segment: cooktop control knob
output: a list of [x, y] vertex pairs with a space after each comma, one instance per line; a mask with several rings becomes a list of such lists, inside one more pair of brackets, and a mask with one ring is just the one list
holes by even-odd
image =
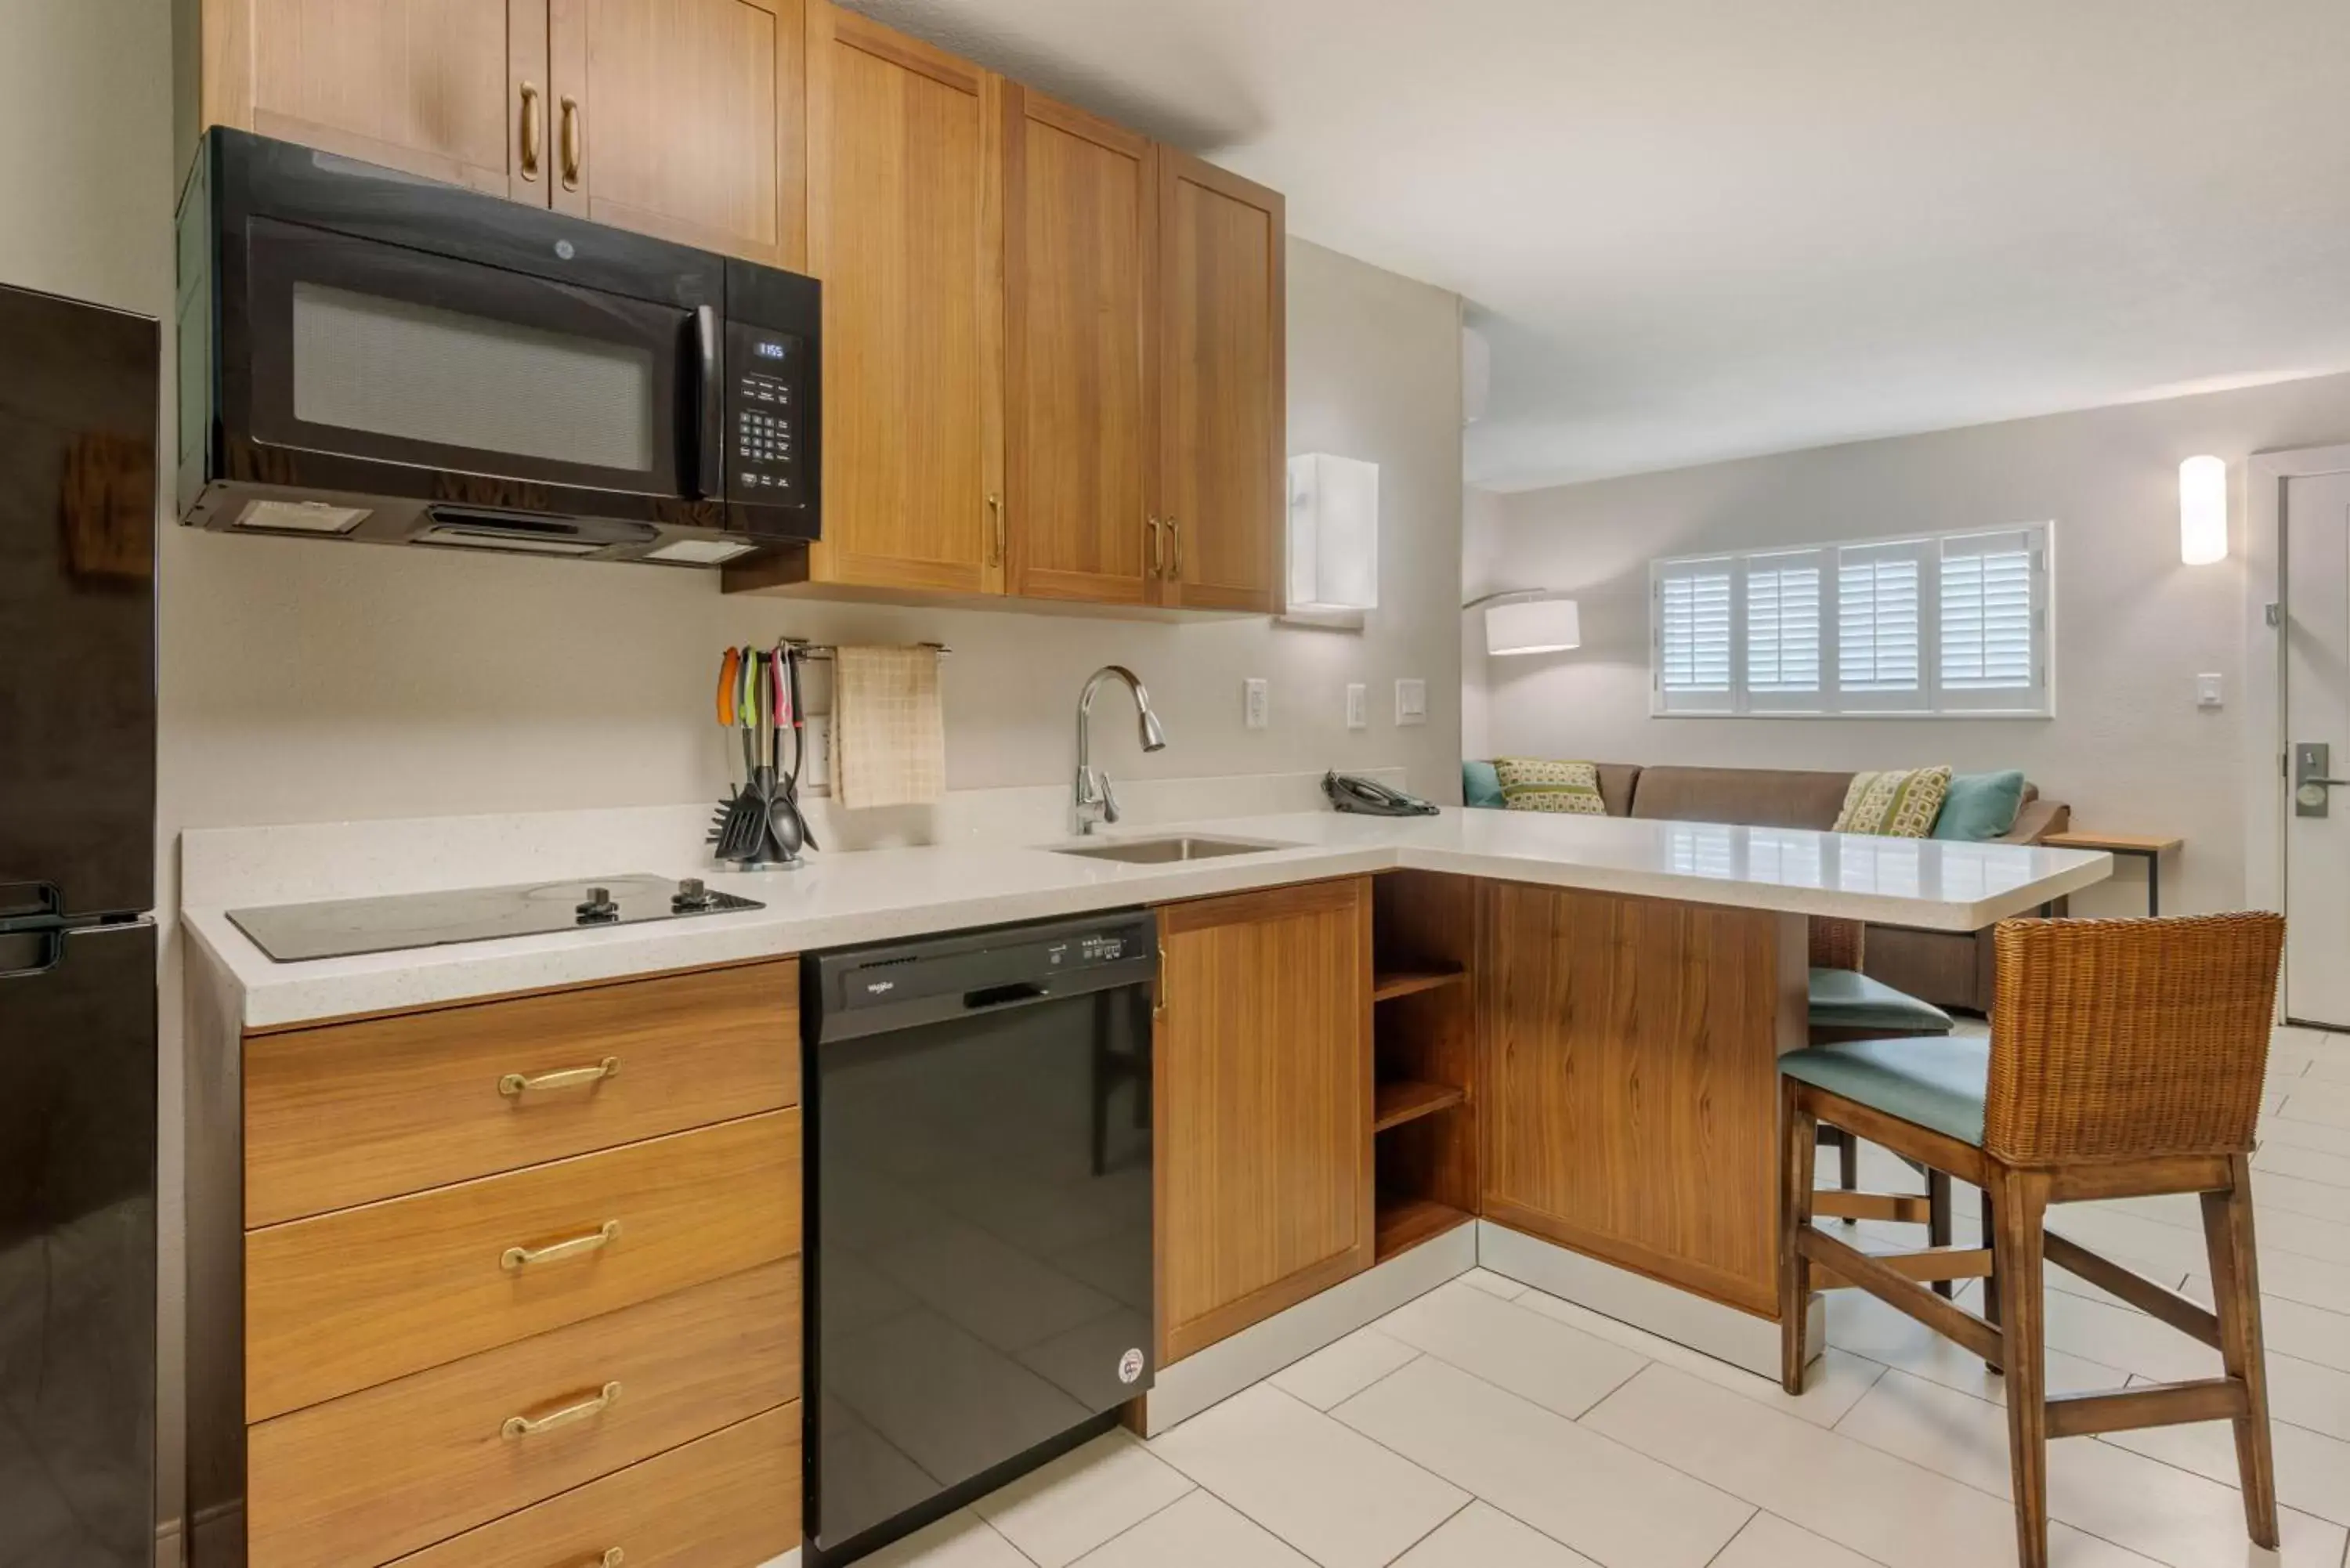
[[619, 916], [619, 906], [612, 898], [608, 887], [591, 887], [587, 889], [586, 900], [576, 907], [576, 912], [583, 923], [596, 923], [617, 920]]
[[672, 899], [672, 910], [679, 913], [701, 912], [714, 908], [718, 902], [718, 897], [708, 890], [702, 878], [690, 877], [681, 880]]

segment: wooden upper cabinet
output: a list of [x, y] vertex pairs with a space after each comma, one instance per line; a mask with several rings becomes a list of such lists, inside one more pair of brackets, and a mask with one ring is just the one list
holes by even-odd
[[1025, 597], [1118, 604], [1144, 604], [1154, 591], [1150, 504], [1156, 451], [1157, 389], [1153, 352], [1159, 151], [1148, 138], [1014, 85], [1004, 92], [1005, 394], [1010, 592]]
[[1004, 578], [1002, 454], [1002, 229], [1000, 79], [969, 63], [819, 0], [808, 0], [810, 269], [824, 282], [824, 541], [808, 551], [807, 580], [893, 589], [1000, 594]]
[[1279, 194], [1170, 149], [1160, 151], [1161, 433], [1159, 508], [1168, 528], [1170, 559], [1160, 584], [1162, 603], [1192, 607], [1272, 614], [1281, 608], [1285, 512], [1284, 202]]
[[803, 14], [800, 0], [552, 0], [548, 21], [552, 91], [548, 122], [552, 202], [560, 210], [670, 240], [793, 270], [805, 266]]
[[[221, 123], [536, 204], [546, 204], [547, 0], [205, 0], [203, 15], [203, 122]], [[541, 162], [531, 166], [526, 139], [535, 133]]]
[[1156, 1133], [1162, 1364], [1189, 1355], [1368, 1267], [1374, 1244], [1371, 1153], [1371, 899], [1367, 881], [1350, 878], [1170, 906], [1161, 909], [1163, 1006], [1156, 1041]]

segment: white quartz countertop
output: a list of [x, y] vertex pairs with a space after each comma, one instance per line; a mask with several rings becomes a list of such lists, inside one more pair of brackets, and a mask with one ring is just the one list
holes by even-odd
[[[295, 963], [271, 961], [214, 906], [191, 905], [182, 919], [232, 988], [246, 1028], [276, 1027], [642, 973], [1180, 899], [1399, 867], [1967, 932], [2106, 879], [2113, 863], [2104, 853], [1684, 823], [1450, 808], [1436, 817], [1386, 819], [1312, 811], [1163, 825], [1106, 836], [1156, 837], [1180, 832], [1276, 844], [1262, 853], [1161, 865], [1132, 865], [1054, 853], [1055, 844], [947, 845], [816, 855], [799, 870], [753, 874], [713, 873], [705, 864], [649, 864], [622, 854], [608, 864], [547, 866], [547, 877], [636, 872], [703, 877], [712, 888], [761, 901], [759, 910]], [[442, 887], [481, 883], [453, 863]]]

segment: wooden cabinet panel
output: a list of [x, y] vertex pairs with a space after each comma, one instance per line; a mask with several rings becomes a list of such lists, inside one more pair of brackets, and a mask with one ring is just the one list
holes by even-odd
[[204, 119], [539, 204], [547, 202], [544, 162], [535, 173], [525, 168], [524, 88], [540, 96], [537, 133], [546, 137], [546, 0], [207, 0], [204, 19]]
[[1198, 1350], [1367, 1267], [1374, 1241], [1370, 1158], [1370, 898], [1366, 882], [1355, 878], [1179, 905], [1161, 909], [1164, 1004], [1156, 1045], [1160, 1318], [1165, 1339], [1162, 1365]]
[[1803, 1044], [1806, 947], [1803, 917], [1506, 883], [1487, 883], [1479, 985], [1483, 1056], [1480, 1089], [1486, 1217], [1768, 1317], [1776, 1315], [1777, 1239], [1775, 1199], [1777, 1054]]
[[801, 1407], [795, 1402], [401, 1560], [399, 1568], [541, 1568], [572, 1564], [592, 1568], [618, 1547], [626, 1568], [743, 1568], [779, 1558], [800, 1544]]
[[883, 587], [993, 593], [1003, 590], [1001, 359], [1003, 323], [1000, 81], [993, 74], [819, 0], [810, 0], [810, 269], [824, 281], [824, 541], [809, 552], [810, 580]]
[[[252, 1568], [338, 1568], [384, 1562], [467, 1531], [800, 1397], [800, 1268], [790, 1259], [434, 1368], [264, 1422], [249, 1432], [248, 1546]], [[619, 1390], [588, 1414], [542, 1431], [507, 1435], [511, 1418], [536, 1419], [598, 1400], [616, 1384]]]
[[[260, 1227], [796, 1104], [798, 1100], [797, 964], [786, 960], [254, 1036], [244, 1048], [245, 1225]], [[544, 1085], [532, 1081], [569, 1073], [576, 1081]]]
[[553, 199], [556, 206], [608, 223], [792, 270], [805, 265], [803, 16], [800, 0], [551, 0]]
[[1281, 195], [1171, 150], [1160, 151], [1160, 342], [1162, 400], [1159, 511], [1168, 520], [1171, 560], [1161, 586], [1163, 602], [1194, 607], [1271, 614], [1281, 607], [1285, 511], [1285, 384], [1284, 210]]
[[1148, 139], [1016, 86], [1005, 88], [1005, 355], [1008, 536], [1013, 593], [1027, 597], [1117, 604], [1143, 604], [1151, 593], [1154, 565], [1148, 536], [1157, 402], [1151, 345], [1157, 233], [1157, 150]]
[[[801, 1116], [792, 1108], [249, 1232], [245, 1243], [246, 1417], [255, 1421], [795, 1253], [800, 1248]], [[568, 1242], [582, 1244], [550, 1260], [507, 1264], [509, 1249], [541, 1250]], [[618, 1224], [600, 1247], [585, 1244]]]

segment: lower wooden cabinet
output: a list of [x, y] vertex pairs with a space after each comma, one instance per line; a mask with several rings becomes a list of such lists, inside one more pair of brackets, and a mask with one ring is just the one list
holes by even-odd
[[1370, 1144], [1371, 902], [1367, 882], [1358, 877], [1168, 906], [1160, 910], [1164, 954], [1156, 1047], [1159, 1272], [1162, 1365], [1189, 1355], [1361, 1271], [1373, 1260], [1374, 1218]]

